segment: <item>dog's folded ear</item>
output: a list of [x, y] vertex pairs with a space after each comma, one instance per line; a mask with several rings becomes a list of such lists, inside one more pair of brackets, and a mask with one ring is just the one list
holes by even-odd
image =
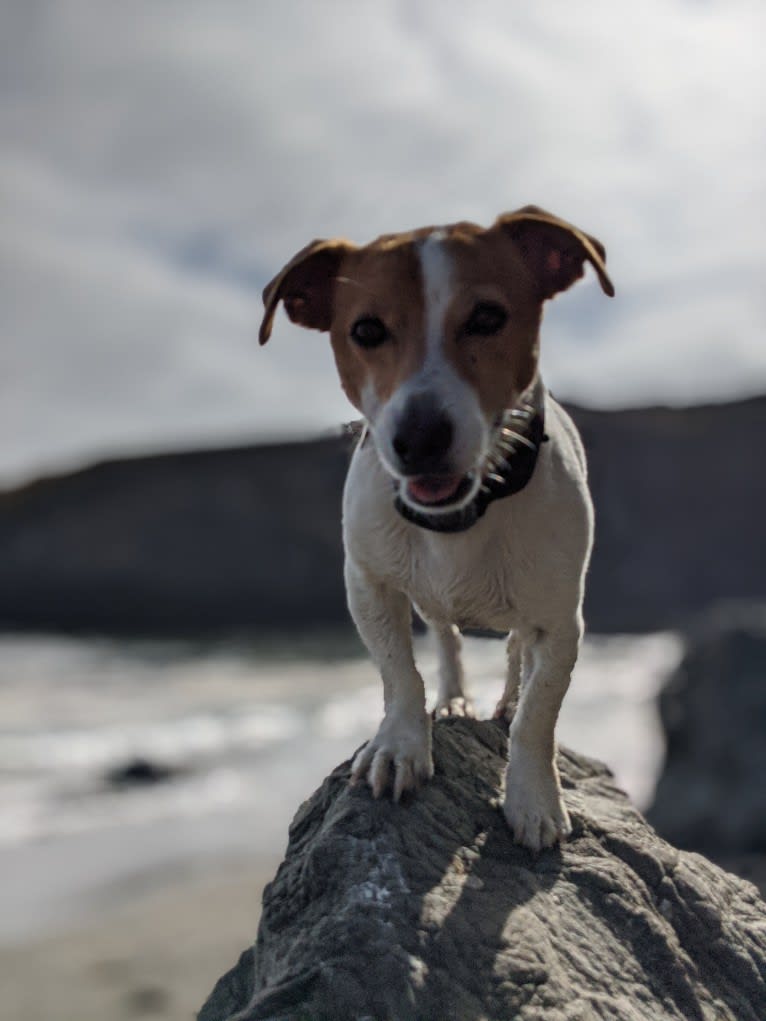
[[609, 297], [614, 296], [615, 290], [605, 268], [606, 253], [602, 243], [572, 225], [538, 207], [530, 205], [498, 217], [495, 226], [503, 231], [517, 248], [540, 287], [540, 297], [544, 300], [568, 288], [583, 275], [586, 259], [594, 267], [602, 289]]
[[353, 246], [349, 242], [339, 239], [326, 240], [320, 239], [312, 242], [297, 253], [263, 291], [264, 315], [259, 332], [259, 341], [262, 346], [270, 337], [274, 318], [278, 304], [282, 301], [287, 314], [292, 321], [308, 328], [324, 331], [329, 330], [332, 322], [332, 301], [338, 268], [343, 257]]

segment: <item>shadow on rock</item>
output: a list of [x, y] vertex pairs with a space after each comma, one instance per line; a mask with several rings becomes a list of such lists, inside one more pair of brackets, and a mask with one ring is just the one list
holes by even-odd
[[366, 788], [348, 788], [349, 763], [337, 768], [295, 816], [286, 858], [266, 892], [257, 943], [217, 985], [199, 1016], [201, 1021], [276, 1021], [370, 1019], [377, 1021], [466, 1021], [523, 1016], [526, 1021], [635, 1021], [636, 1017], [682, 1021], [758, 1021], [766, 1015], [766, 909], [754, 888], [695, 856], [682, 854], [658, 838], [600, 764], [562, 750], [558, 761], [574, 833], [565, 846], [534, 857], [513, 843], [498, 806], [508, 739], [499, 724], [458, 719], [441, 721], [434, 727], [435, 778], [404, 804], [373, 800]]

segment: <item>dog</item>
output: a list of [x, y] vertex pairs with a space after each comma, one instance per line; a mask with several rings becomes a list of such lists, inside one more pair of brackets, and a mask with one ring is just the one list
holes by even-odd
[[413, 657], [411, 605], [435, 632], [440, 670], [435, 717], [473, 715], [460, 660], [460, 631], [468, 627], [508, 633], [506, 685], [494, 715], [511, 721], [503, 810], [515, 841], [535, 852], [564, 840], [571, 831], [555, 762], [554, 730], [582, 638], [584, 581], [592, 545], [593, 519], [583, 446], [572, 420], [546, 390], [537, 371], [543, 303], [571, 286], [590, 263], [605, 294], [614, 296], [601, 242], [539, 207], [529, 206], [500, 216], [488, 229], [466, 222], [387, 235], [361, 247], [340, 239], [314, 241], [299, 252], [265, 288], [260, 343], [267, 342], [280, 301], [293, 323], [330, 334], [341, 386], [364, 420], [364, 434], [352, 457], [343, 496], [345, 580], [351, 616], [382, 677], [385, 713], [378, 731], [352, 761], [351, 783], [367, 782], [376, 798], [390, 789], [395, 800], [432, 777], [431, 715], [426, 710], [424, 684]]

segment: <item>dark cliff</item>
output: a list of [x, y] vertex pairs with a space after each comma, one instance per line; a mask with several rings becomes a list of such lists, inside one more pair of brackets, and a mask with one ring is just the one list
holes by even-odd
[[[103, 463], [66, 476], [43, 480], [0, 496], [0, 627], [186, 634], [266, 630], [339, 624], [346, 620], [340, 532], [340, 497], [350, 442], [340, 437], [307, 442], [163, 455]], [[681, 626], [688, 616], [723, 598], [766, 598], [766, 474], [762, 472], [759, 442], [766, 433], [766, 397], [736, 403], [679, 410], [647, 409], [610, 412], [570, 408], [586, 443], [597, 516], [597, 540], [588, 586], [586, 617], [591, 631], [636, 631]]]

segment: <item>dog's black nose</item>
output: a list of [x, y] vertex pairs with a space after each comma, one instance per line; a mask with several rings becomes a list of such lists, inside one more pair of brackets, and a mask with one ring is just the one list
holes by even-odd
[[392, 441], [392, 447], [399, 461], [403, 474], [410, 475], [435, 474], [448, 472], [447, 455], [452, 443], [454, 430], [451, 420], [443, 413], [431, 397], [410, 397], [399, 420], [396, 432]]

